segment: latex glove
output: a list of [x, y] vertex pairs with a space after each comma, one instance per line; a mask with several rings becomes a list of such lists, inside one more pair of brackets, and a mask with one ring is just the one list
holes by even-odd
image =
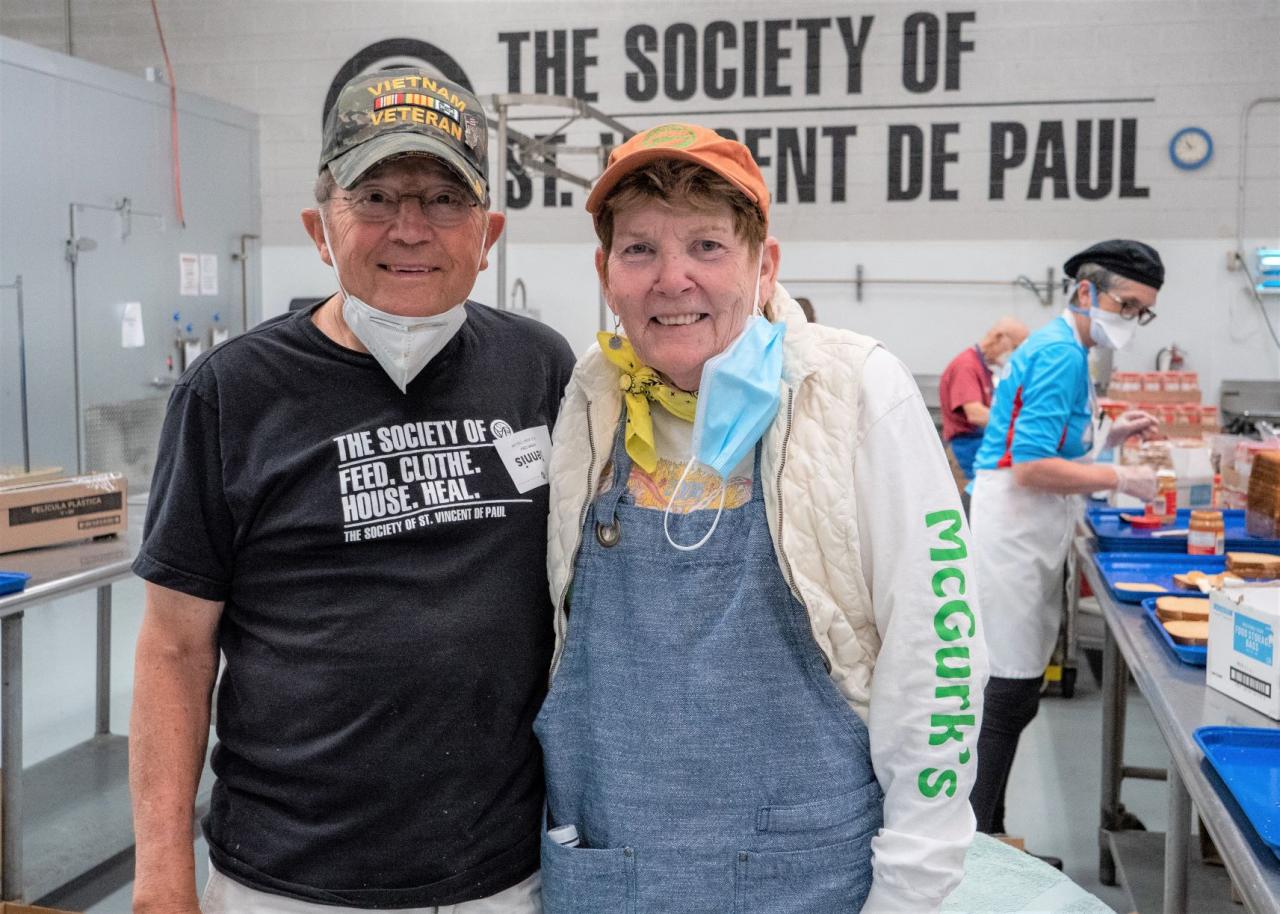
[[1146, 465], [1115, 465], [1113, 468], [1117, 477], [1116, 489], [1120, 492], [1134, 497], [1144, 502], [1149, 502], [1156, 496], [1158, 488], [1156, 473], [1152, 468]]
[[1147, 412], [1140, 410], [1128, 410], [1115, 419], [1107, 436], [1104, 449], [1111, 449], [1122, 444], [1132, 436], [1141, 434], [1145, 438], [1148, 432], [1153, 432], [1159, 427], [1159, 420]]

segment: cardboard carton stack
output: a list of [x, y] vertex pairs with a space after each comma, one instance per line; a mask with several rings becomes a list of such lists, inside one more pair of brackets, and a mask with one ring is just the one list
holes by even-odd
[[1132, 408], [1142, 409], [1161, 419], [1161, 432], [1170, 438], [1200, 438], [1219, 431], [1219, 416], [1217, 407], [1202, 404], [1197, 372], [1113, 372], [1106, 396], [1109, 401], [1102, 406], [1114, 415]]

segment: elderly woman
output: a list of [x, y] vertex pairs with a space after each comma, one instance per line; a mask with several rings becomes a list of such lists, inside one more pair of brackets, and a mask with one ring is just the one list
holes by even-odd
[[546, 914], [762, 912], [772, 914], [935, 910], [958, 881], [974, 823], [968, 800], [987, 658], [973, 598], [964, 521], [937, 434], [907, 368], [867, 337], [811, 324], [776, 281], [780, 246], [768, 233], [769, 193], [747, 148], [698, 126], [671, 123], [639, 134], [616, 150], [587, 202], [600, 240], [595, 266], [617, 324], [576, 366], [558, 421], [551, 465], [550, 580], [557, 605], [551, 691], [535, 725], [548, 768], [548, 820], [541, 843]]

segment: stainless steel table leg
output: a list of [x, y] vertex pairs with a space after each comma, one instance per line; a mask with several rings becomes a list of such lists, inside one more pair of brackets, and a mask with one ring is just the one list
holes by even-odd
[[1187, 890], [1191, 805], [1189, 794], [1176, 765], [1170, 764], [1168, 768], [1168, 821], [1165, 841], [1163, 914], [1187, 914]]
[[1115, 862], [1111, 853], [1106, 832], [1117, 828], [1119, 823], [1126, 699], [1125, 691], [1128, 675], [1127, 666], [1112, 632], [1107, 627], [1104, 632], [1102, 699], [1103, 720], [1100, 824], [1098, 836], [1099, 846], [1099, 880], [1106, 885], [1116, 885]]
[[97, 651], [96, 674], [96, 720], [95, 735], [107, 735], [110, 731], [110, 709], [111, 687], [110, 666], [111, 654], [112, 590], [110, 584], [97, 588]]
[[4, 716], [0, 730], [0, 900], [22, 900], [23, 888], [22, 821], [23, 718], [22, 663], [23, 613], [17, 613], [0, 621], [0, 715]]

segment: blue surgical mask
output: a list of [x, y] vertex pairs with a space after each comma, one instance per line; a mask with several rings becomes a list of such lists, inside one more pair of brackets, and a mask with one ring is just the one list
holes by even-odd
[[690, 546], [672, 541], [668, 526], [670, 501], [664, 514], [664, 531], [670, 544], [677, 549], [688, 551], [700, 548], [713, 534], [723, 509], [729, 474], [762, 437], [779, 409], [785, 323], [772, 323], [759, 314], [753, 314], [736, 340], [725, 350], [707, 361], [703, 366], [692, 433], [692, 455], [672, 495], [672, 502], [696, 460], [713, 471], [722, 479], [720, 504], [711, 527], [702, 539]]

